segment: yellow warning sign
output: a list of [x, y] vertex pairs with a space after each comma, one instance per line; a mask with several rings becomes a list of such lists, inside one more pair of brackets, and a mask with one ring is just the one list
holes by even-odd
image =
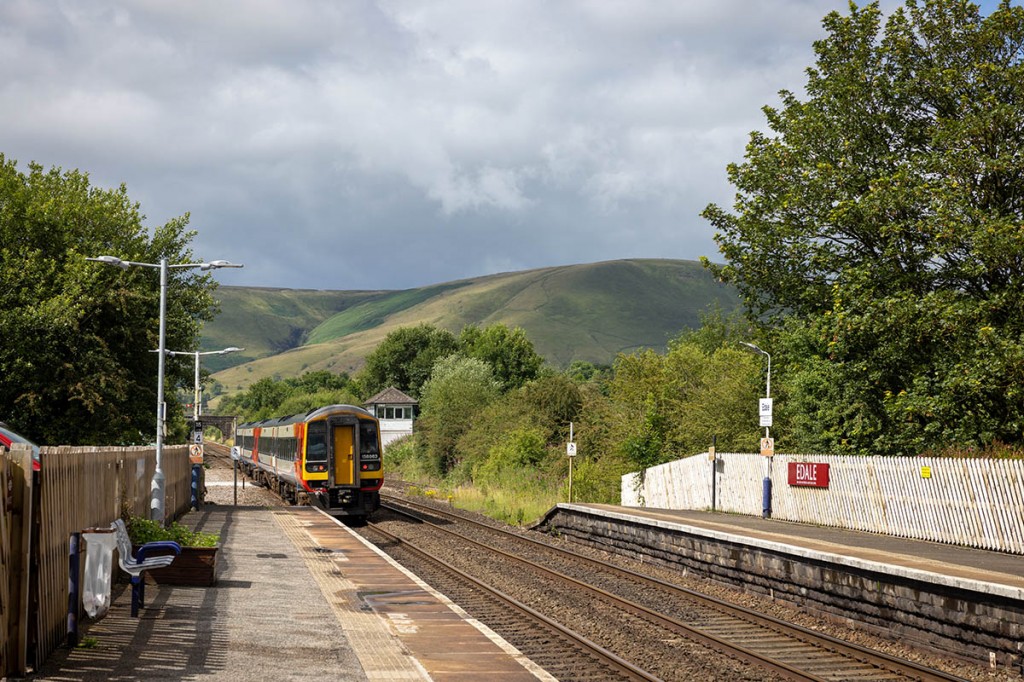
[[760, 442], [761, 442], [761, 455], [764, 456], [770, 457], [774, 455], [774, 438], [762, 438]]

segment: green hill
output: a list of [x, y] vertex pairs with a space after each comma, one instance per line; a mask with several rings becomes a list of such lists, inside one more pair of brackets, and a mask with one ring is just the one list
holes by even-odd
[[279, 353], [304, 344], [309, 331], [342, 311], [391, 292], [299, 290], [245, 287], [219, 286], [215, 294], [220, 303], [220, 310], [215, 319], [204, 327], [199, 350], [216, 350], [232, 346], [244, 348], [244, 352], [221, 356], [209, 356], [203, 360], [203, 366], [213, 372]]
[[426, 322], [458, 333], [466, 324], [522, 326], [539, 354], [556, 367], [567, 367], [574, 359], [610, 364], [618, 353], [646, 347], [661, 349], [684, 329], [700, 326], [700, 314], [715, 302], [726, 312], [740, 306], [736, 290], [719, 283], [696, 261], [637, 259], [558, 267], [499, 274], [395, 292], [333, 292], [222, 287], [219, 291], [223, 311], [204, 330], [203, 347], [245, 346], [245, 357], [223, 356], [224, 368], [213, 375], [230, 394], [265, 376], [293, 376], [309, 370], [358, 371], [364, 359], [392, 329]]

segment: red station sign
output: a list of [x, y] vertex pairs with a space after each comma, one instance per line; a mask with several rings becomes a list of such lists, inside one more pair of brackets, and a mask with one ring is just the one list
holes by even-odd
[[829, 464], [820, 463], [798, 462], [790, 462], [788, 465], [788, 483], [792, 486], [798, 486], [827, 488], [829, 485]]

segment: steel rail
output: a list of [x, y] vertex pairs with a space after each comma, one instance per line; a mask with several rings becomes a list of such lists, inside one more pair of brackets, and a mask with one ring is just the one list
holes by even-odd
[[[684, 588], [662, 580], [603, 562], [471, 519], [461, 515], [410, 501], [389, 497], [393, 501], [428, 513], [441, 515], [483, 528], [576, 560], [580, 560], [604, 570], [672, 592], [729, 616], [769, 629], [817, 648], [855, 660], [862, 664], [875, 667], [922, 682], [965, 682], [961, 678], [855, 644]], [[766, 661], [786, 667], [776, 670], [783, 674], [805, 676], [799, 679], [818, 679], [778, 661], [774, 661], [753, 651], [749, 651], [759, 665], [765, 665]], [[435, 524], [429, 524], [442, 531], [523, 562], [533, 564], [527, 560], [492, 547]], [[691, 632], [699, 639], [710, 637], [731, 648], [737, 646], [686, 624], [669, 618], [677, 626]], [[391, 507], [386, 508], [424, 523], [430, 523], [413, 514]], [[667, 618], [640, 605], [629, 602], [631, 608], [636, 607], [654, 615], [658, 620]], [[602, 590], [565, 576], [583, 587], [605, 594]], [[541, 570], [561, 575], [540, 565]], [[610, 599], [621, 600], [614, 595], [607, 595]]]
[[631, 680], [641, 680], [645, 682], [662, 682], [659, 678], [635, 666], [576, 632], [548, 618], [535, 610], [433, 555], [412, 543], [382, 529], [371, 521], [370, 526], [373, 532], [381, 534], [391, 541], [401, 545], [429, 561], [437, 564], [456, 575], [463, 580], [493, 596], [546, 627], [579, 644], [594, 655], [600, 660]]

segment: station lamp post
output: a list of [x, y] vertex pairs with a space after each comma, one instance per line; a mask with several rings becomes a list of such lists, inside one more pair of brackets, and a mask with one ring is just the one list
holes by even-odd
[[166, 407], [164, 401], [164, 390], [166, 311], [166, 298], [168, 274], [169, 269], [189, 269], [212, 270], [222, 268], [242, 268], [243, 264], [235, 264], [225, 260], [216, 260], [208, 262], [175, 264], [169, 264], [165, 257], [158, 264], [128, 261], [109, 255], [85, 258], [89, 261], [99, 262], [126, 270], [131, 266], [158, 269], [160, 274], [158, 368], [156, 438], [156, 465], [151, 484], [150, 519], [163, 524], [165, 520], [165, 478], [162, 467], [163, 440], [166, 415]]
[[[744, 346], [766, 357], [768, 364], [767, 369], [766, 398], [761, 401], [760, 414], [760, 424], [765, 427], [764, 443], [767, 444], [767, 454], [765, 458], [765, 473], [763, 481], [763, 491], [762, 516], [768, 519], [771, 515], [771, 464], [774, 451], [773, 445], [770, 439], [770, 433], [769, 429], [772, 424], [772, 407], [770, 390], [771, 374], [771, 355], [754, 344], [746, 342], [739, 342]], [[762, 453], [765, 453], [766, 448], [762, 445]]]
[[183, 351], [165, 350], [164, 354], [174, 356], [194, 356], [195, 360], [194, 404], [193, 415], [193, 421], [198, 422], [201, 415], [201, 395], [200, 372], [200, 356], [215, 355], [223, 355], [228, 353], [244, 351], [244, 348], [233, 347], [229, 347], [221, 350], [200, 352], [201, 351]]

